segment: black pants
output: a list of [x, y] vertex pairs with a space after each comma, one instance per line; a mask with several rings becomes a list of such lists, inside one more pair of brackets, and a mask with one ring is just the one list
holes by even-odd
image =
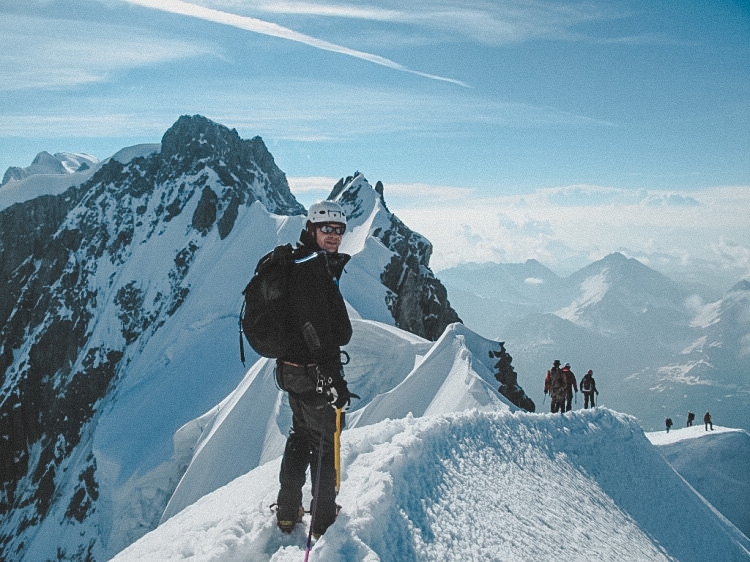
[[584, 397], [584, 408], [588, 409], [589, 407], [589, 401], [591, 408], [595, 407], [595, 403], [594, 394], [593, 392], [585, 392], [583, 393]]
[[570, 389], [566, 391], [564, 410], [565, 411], [569, 411], [572, 409], [573, 393], [572, 389]]
[[333, 440], [336, 427], [336, 412], [321, 395], [303, 398], [289, 393], [289, 400], [293, 415], [292, 426], [286, 445], [280, 471], [280, 489], [277, 500], [280, 518], [284, 518], [288, 512], [291, 518], [302, 504], [302, 488], [306, 479], [306, 471], [309, 465], [311, 471], [312, 492], [315, 509], [313, 524], [313, 533], [321, 534], [336, 520], [336, 505], [334, 444]]
[[552, 398], [551, 403], [551, 413], [558, 413], [556, 412], [565, 413], [565, 399], [564, 397]]

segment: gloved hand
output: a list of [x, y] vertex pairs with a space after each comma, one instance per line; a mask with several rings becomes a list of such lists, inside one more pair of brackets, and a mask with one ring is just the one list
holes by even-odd
[[329, 403], [333, 408], [347, 411], [350, 406], [351, 396], [347, 383], [341, 375], [333, 377], [332, 383], [326, 388], [326, 397]]
[[343, 412], [348, 410], [352, 398], [360, 398], [357, 395], [349, 392], [347, 383], [343, 376], [343, 370], [340, 362], [329, 362], [321, 365], [319, 382], [322, 386], [322, 392], [331, 406], [336, 409], [341, 409]]

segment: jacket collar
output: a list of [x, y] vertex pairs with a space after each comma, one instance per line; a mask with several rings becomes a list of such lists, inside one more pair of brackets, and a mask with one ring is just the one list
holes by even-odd
[[313, 236], [307, 229], [303, 229], [300, 234], [299, 249], [303, 255], [308, 255], [313, 253], [317, 253], [325, 257], [326, 264], [330, 273], [338, 279], [341, 275], [346, 264], [351, 259], [350, 255], [338, 252], [334, 253], [329, 253], [322, 250], [316, 242]]

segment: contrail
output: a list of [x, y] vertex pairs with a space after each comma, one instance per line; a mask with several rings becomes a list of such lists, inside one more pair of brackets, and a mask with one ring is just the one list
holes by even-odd
[[467, 83], [458, 80], [413, 70], [389, 59], [376, 55], [352, 49], [309, 36], [270, 22], [251, 17], [238, 15], [193, 4], [180, 0], [126, 0], [127, 2], [145, 7], [163, 11], [197, 18], [238, 28], [257, 33], [289, 40], [305, 44], [320, 49], [347, 55], [396, 70], [465, 87], [470, 87]]

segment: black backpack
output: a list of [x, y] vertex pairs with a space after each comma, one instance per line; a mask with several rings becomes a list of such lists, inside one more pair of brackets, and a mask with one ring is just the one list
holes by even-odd
[[593, 382], [592, 377], [587, 374], [588, 375], [585, 375], [581, 382], [580, 388], [582, 392], [589, 392], [593, 391]]
[[245, 359], [242, 333], [252, 348], [261, 356], [271, 358], [278, 358], [286, 347], [289, 330], [288, 276], [294, 260], [292, 244], [278, 246], [259, 260], [253, 277], [243, 291], [244, 301], [240, 314], [240, 358], [244, 365]]

